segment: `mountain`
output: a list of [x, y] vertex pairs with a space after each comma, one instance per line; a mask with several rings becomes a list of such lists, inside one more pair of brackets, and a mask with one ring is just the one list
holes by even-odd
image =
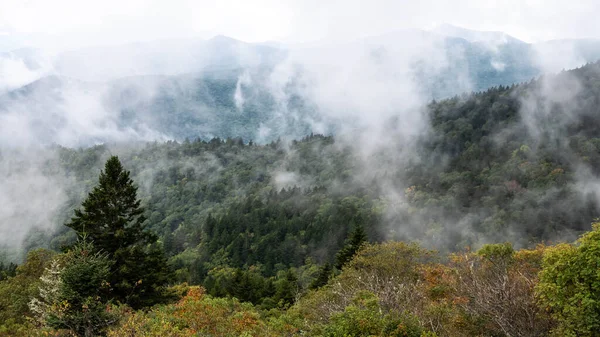
[[[264, 275], [276, 275], [281, 265], [300, 267], [307, 258], [330, 261], [354, 225], [363, 226], [370, 240], [416, 240], [429, 247], [451, 251], [490, 242], [509, 241], [522, 248], [541, 241], [570, 240], [587, 229], [600, 212], [600, 140], [597, 136], [600, 120], [598, 109], [600, 94], [600, 62], [516, 86], [498, 88], [430, 103], [423, 112], [428, 127], [418, 134], [407, 134], [401, 116], [380, 121], [386, 128], [379, 130], [356, 130], [351, 134], [332, 136], [311, 135], [291, 142], [274, 141], [264, 145], [248, 143], [239, 138], [118, 144], [72, 149], [56, 146], [44, 167], [53, 168], [48, 174], [65, 175], [74, 181], [65, 193], [73, 204], [78, 204], [82, 189], [89, 189], [105, 158], [117, 152], [139, 186], [146, 207], [149, 227], [159, 234], [167, 252], [181, 271], [180, 281], [203, 282], [209, 275], [207, 270], [224, 262], [235, 269], [259, 263]], [[63, 229], [53, 237], [57, 246], [70, 237]], [[64, 212], [55, 216], [59, 219], [68, 219], [67, 207], [56, 207]], [[380, 142], [369, 143], [376, 136]]]
[[113, 46], [90, 47], [62, 53], [58, 55], [54, 63], [54, 68], [58, 74], [88, 81], [105, 81], [132, 76], [155, 75], [172, 75], [194, 73], [209, 70], [236, 69], [246, 67], [254, 68], [275, 63], [282, 59], [285, 55], [284, 51], [270, 46], [247, 43], [224, 36], [216, 36], [208, 40], [188, 39], [155, 41]]
[[526, 43], [505, 33], [497, 31], [480, 31], [472, 30], [460, 27], [445, 23], [433, 29], [431, 32], [443, 36], [461, 38], [473, 43], [476, 42], [494, 45], [510, 43], [515, 43], [524, 44]]
[[[428, 95], [438, 98], [451, 96], [467, 90], [483, 90], [494, 85], [508, 85], [526, 80], [545, 72], [553, 72], [595, 61], [600, 57], [600, 41], [591, 39], [583, 40], [568, 39], [529, 44], [502, 32], [476, 31], [444, 23], [431, 31], [413, 30], [400, 31], [369, 37], [345, 44], [329, 44], [308, 48], [290, 48], [272, 41], [264, 43], [248, 43], [224, 36], [216, 36], [207, 40], [189, 38], [161, 40], [109, 46], [88, 47], [59, 53], [50, 58], [43, 51], [30, 48], [5, 52], [0, 55], [0, 60], [9, 59], [13, 62], [3, 66], [3, 82], [12, 77], [11, 68], [18, 73], [21, 61], [25, 64], [26, 70], [31, 71], [30, 65], [41, 64], [47, 73], [94, 82], [103, 82], [131, 76], [192, 74], [212, 70], [253, 69], [278, 65], [290, 59], [301, 62], [304, 56], [314, 54], [311, 58], [331, 56], [331, 63], [353, 57], [352, 53], [377, 54], [385, 51], [405, 61], [405, 54], [411, 55], [411, 63], [428, 63], [433, 53], [442, 55], [445, 60], [428, 65], [430, 69], [423, 69], [422, 65], [416, 66], [416, 71], [427, 87]], [[26, 79], [12, 80], [20, 85], [32, 82], [31, 77], [19, 76]], [[3, 36], [5, 40], [17, 37]], [[10, 89], [18, 85], [6, 86]], [[457, 68], [460, 73], [457, 79]]]
[[[0, 198], [3, 202], [0, 224], [11, 235], [0, 237], [0, 282], [2, 329], [10, 335], [35, 335], [41, 328], [27, 319], [40, 311], [26, 306], [41, 289], [55, 289], [56, 282], [41, 275], [59, 275], [56, 254], [76, 242], [75, 234], [65, 225], [88, 191], [111, 193], [94, 187], [104, 162], [116, 154], [135, 184], [148, 229], [157, 235], [155, 246], [165, 252], [172, 270], [173, 296], [190, 290], [181, 301], [138, 311], [127, 308], [107, 333], [114, 336], [148, 334], [161, 337], [177, 330], [192, 336], [204, 331], [228, 334], [279, 335], [340, 336], [358, 335], [445, 336], [547, 336], [559, 323], [584, 336], [600, 324], [595, 316], [585, 320], [596, 309], [594, 300], [584, 311], [570, 309], [581, 304], [580, 298], [599, 298], [593, 291], [597, 282], [600, 200], [600, 62], [515, 85], [496, 87], [432, 102], [416, 110], [397, 109], [395, 115], [373, 117], [380, 128], [359, 128], [333, 136], [312, 135], [294, 140], [257, 144], [237, 138], [156, 142], [125, 142], [81, 148], [31, 147], [0, 151]], [[176, 114], [167, 113], [169, 104], [214, 107], [217, 113], [247, 105], [236, 93], [250, 83], [246, 90], [263, 87], [264, 74], [222, 73], [199, 76], [139, 76], [101, 84], [59, 77], [47, 77], [2, 96], [6, 103], [40, 105], [33, 118], [48, 118], [42, 122], [70, 123], [45, 106], [73, 104], [79, 129], [98, 114], [85, 114], [92, 106], [82, 98], [70, 104], [69, 97], [91, 95], [101, 91], [117, 113], [96, 126], [122, 122], [121, 108], [131, 104], [132, 121], [148, 105], [163, 104], [164, 119], [153, 123], [181, 125]], [[21, 253], [15, 245], [30, 253], [19, 269], [7, 259]], [[94, 268], [66, 269], [70, 276], [87, 280], [89, 275], [75, 272]], [[89, 304], [102, 298], [98, 295], [75, 314], [89, 314]], [[371, 56], [385, 65], [386, 50]], [[375, 99], [368, 102], [374, 112], [382, 107]], [[16, 137], [23, 127], [4, 128]], [[565, 306], [577, 315], [563, 316]], [[17, 108], [5, 112], [18, 119]], [[107, 311], [107, 304], [101, 303], [97, 312]], [[102, 172], [100, 181], [113, 178]], [[117, 214], [121, 205], [111, 205]], [[158, 93], [144, 91], [153, 86]], [[302, 92], [302, 84], [292, 92]]]
[[426, 97], [438, 99], [452, 96], [465, 91], [480, 91], [494, 86], [511, 84], [523, 82], [541, 74], [542, 70], [536, 59], [537, 55], [530, 45], [502, 33], [472, 31], [452, 26], [441, 26], [433, 31], [406, 31], [391, 33], [365, 39], [365, 44], [380, 54], [388, 54], [387, 58], [404, 59], [409, 55], [405, 63], [410, 65], [417, 85], [422, 86], [421, 91]]
[[465, 45], [455, 39], [462, 39], [470, 42], [465, 48], [468, 61], [466, 62], [471, 74], [472, 89], [478, 91], [493, 86], [519, 83], [548, 72], [557, 72], [564, 69], [574, 68], [590, 62], [594, 62], [600, 59], [600, 40], [594, 39], [565, 39], [540, 42], [529, 44], [502, 32], [479, 31], [467, 29], [447, 24], [443, 24], [430, 31], [454, 41], [452, 45]]
[[310, 126], [302, 118], [320, 119], [303, 102], [302, 98], [292, 95], [281, 103], [299, 110], [304, 117], [299, 119], [279, 112], [277, 100], [261, 80], [261, 73], [254, 74], [252, 85], [241, 84], [238, 78], [244, 74], [241, 69], [227, 69], [219, 71], [212, 69], [203, 73], [170, 76], [158, 75], [134, 76], [106, 82], [88, 82], [62, 76], [48, 76], [0, 96], [0, 121], [5, 134], [16, 128], [23, 130], [18, 134], [0, 138], [1, 145], [27, 144], [56, 144], [87, 146], [99, 143], [138, 140], [154, 140], [196, 138], [209, 139], [213, 137], [238, 137], [266, 142], [281, 136], [300, 137], [311, 132]]
[[[594, 62], [600, 59], [600, 39], [564, 39], [539, 42], [530, 44], [502, 32], [480, 31], [472, 30], [447, 24], [442, 24], [430, 32], [450, 38], [464, 39], [470, 43], [470, 48], [474, 50], [473, 57], [469, 64], [474, 71], [473, 78], [474, 90], [480, 90], [497, 85], [508, 85], [521, 82], [530, 77], [540, 76], [542, 73], [555, 72], [565, 69], [574, 68], [590, 62]], [[496, 72], [489, 69], [490, 64]], [[508, 70], [505, 74], [504, 70]]]
[[559, 40], [553, 40], [537, 43], [531, 46], [536, 54], [536, 58], [544, 69], [557, 72], [564, 69], [568, 69], [580, 66], [585, 63], [597, 61], [600, 57], [600, 40], [596, 39], [563, 39]]
[[[219, 35], [209, 40], [182, 39], [88, 48], [63, 53], [50, 60], [41, 50], [23, 49], [0, 54], [0, 71], [7, 75], [0, 78], [0, 116], [1, 144], [36, 143], [78, 146], [114, 141], [226, 137], [239, 137], [267, 143], [280, 137], [295, 138], [305, 136], [312, 131], [327, 134], [369, 126], [375, 118], [391, 117], [398, 112], [416, 108], [433, 99], [437, 100], [472, 91], [483, 91], [489, 88], [527, 82], [543, 73], [579, 66], [600, 57], [600, 40], [560, 40], [529, 44], [498, 32], [480, 32], [444, 25], [431, 32], [416, 30], [399, 31], [349, 42], [296, 49], [282, 49], [270, 43], [247, 43]], [[13, 129], [24, 129], [19, 134], [11, 135]]]

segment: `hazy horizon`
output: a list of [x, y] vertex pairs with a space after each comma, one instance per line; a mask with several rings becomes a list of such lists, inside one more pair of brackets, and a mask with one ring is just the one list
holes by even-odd
[[[220, 1], [217, 5], [207, 1], [194, 2], [183, 0], [166, 3], [159, 1], [129, 1], [125, 3], [110, 1], [95, 3], [66, 0], [50, 3], [39, 1], [24, 2], [9, 0], [0, 4], [0, 50], [9, 50], [11, 45], [21, 47], [30, 46], [61, 50], [90, 46], [114, 45], [166, 39], [210, 38], [217, 35], [223, 35], [251, 43], [274, 41], [290, 44], [304, 44], [322, 41], [345, 41], [403, 30], [430, 30], [445, 23], [477, 31], [503, 32], [528, 43], [567, 38], [600, 38], [600, 30], [594, 15], [600, 7], [595, 1], [581, 1], [576, 4], [557, 1], [510, 1], [498, 4], [492, 1], [449, 1], [427, 0], [416, 5], [405, 1], [396, 2], [384, 0], [365, 3], [358, 1], [276, 1], [264, 0], [256, 2]], [[562, 20], [550, 19], [558, 17]]]

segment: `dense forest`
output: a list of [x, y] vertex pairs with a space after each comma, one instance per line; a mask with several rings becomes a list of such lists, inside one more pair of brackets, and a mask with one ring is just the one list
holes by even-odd
[[[32, 229], [19, 249], [6, 245], [0, 267], [0, 335], [69, 334], [90, 335], [85, 322], [95, 321], [94, 333], [112, 336], [272, 336], [293, 335], [338, 336], [541, 336], [597, 336], [600, 330], [598, 276], [598, 227], [589, 228], [600, 213], [597, 191], [600, 159], [600, 116], [600, 62], [524, 83], [432, 102], [422, 109], [427, 125], [414, 141], [409, 142], [397, 131], [403, 120], [386, 120], [389, 134], [377, 136], [383, 140], [366, 152], [360, 138], [347, 134], [332, 136], [310, 134], [301, 139], [258, 144], [239, 138], [100, 145], [77, 149], [54, 146], [45, 151], [41, 171], [64, 182], [67, 200], [53, 216], [53, 230]], [[95, 209], [112, 205], [100, 191], [111, 191], [126, 188], [131, 215], [118, 215], [120, 228], [104, 233], [103, 216], [93, 216]], [[30, 300], [59, 288], [65, 302], [32, 307]], [[74, 310], [74, 302], [96, 313], [93, 319]], [[81, 282], [76, 276], [81, 269], [94, 276]], [[130, 172], [120, 181], [119, 172]], [[68, 325], [74, 320], [84, 325]], [[111, 182], [118, 187], [105, 188]]]

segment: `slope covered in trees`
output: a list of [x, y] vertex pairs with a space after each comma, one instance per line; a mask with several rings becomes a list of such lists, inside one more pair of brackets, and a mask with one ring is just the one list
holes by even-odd
[[[14, 306], [4, 306], [0, 312], [5, 319], [0, 325], [1, 336], [189, 336], [327, 336], [334, 337], [357, 336], [430, 336], [598, 336], [598, 319], [597, 262], [600, 258], [600, 225], [594, 224], [593, 229], [585, 234], [575, 243], [516, 250], [508, 243], [485, 245], [476, 252], [464, 251], [445, 256], [414, 244], [391, 242], [364, 245], [344, 268], [318, 289], [309, 290], [301, 288], [299, 280], [292, 278], [293, 284], [293, 304], [285, 309], [269, 309], [234, 297], [220, 298], [207, 294], [205, 288], [185, 284], [172, 287], [169, 291], [181, 297], [176, 302], [136, 311], [125, 305], [86, 306], [78, 310], [76, 299], [81, 286], [70, 281], [63, 286], [73, 298], [67, 298], [53, 311], [60, 322], [84, 323], [80, 325], [56, 324], [57, 320]], [[31, 296], [48, 289], [57, 260], [43, 250], [31, 252], [27, 260], [17, 271], [17, 275], [0, 283], [0, 292], [3, 296], [20, 300], [27, 299], [26, 294], [13, 290], [30, 289]], [[60, 274], [76, 280], [86, 280], [85, 274], [72, 272], [102, 268], [101, 256], [80, 253], [87, 247], [85, 243], [64, 256], [70, 264]], [[41, 267], [46, 269], [40, 280], [31, 272]], [[87, 326], [103, 329], [78, 329]], [[31, 316], [39, 320], [40, 324], [30, 320]]]
[[[431, 103], [427, 111], [430, 128], [413, 148], [409, 159], [398, 161], [393, 131], [384, 138], [391, 141], [377, 148], [366, 158], [359, 153], [360, 144], [349, 142], [343, 137], [312, 136], [288, 143], [282, 141], [264, 145], [249, 144], [237, 139], [100, 146], [79, 150], [56, 147], [52, 150], [55, 155], [46, 164], [58, 175], [66, 175], [75, 180], [69, 204], [74, 206], [81, 201], [81, 186], [86, 192], [104, 160], [112, 153], [118, 153], [139, 185], [149, 227], [158, 234], [167, 254], [184, 270], [184, 279], [200, 282], [214, 266], [224, 264], [239, 268], [260, 263], [267, 276], [282, 268], [301, 265], [308, 256], [320, 262], [331, 261], [353, 225], [363, 225], [370, 240], [397, 239], [419, 240], [432, 247], [451, 250], [488, 241], [510, 240], [522, 246], [543, 240], [569, 239], [585, 229], [598, 213], [595, 191], [585, 188], [596, 181], [600, 144], [595, 134], [600, 120], [597, 115], [599, 64], [592, 65], [518, 86], [493, 88], [487, 91]], [[52, 246], [58, 248], [67, 238], [59, 232]], [[66, 211], [57, 217], [59, 224], [71, 216]], [[364, 170], [376, 165], [378, 170]], [[34, 247], [41, 242], [29, 242]]]
[[[359, 137], [311, 135], [297, 141], [277, 141], [260, 146], [237, 138], [158, 143], [104, 145], [83, 149], [51, 147], [52, 154], [44, 163], [44, 172], [53, 177], [68, 177], [73, 183], [65, 186], [69, 200], [55, 220], [64, 224], [94, 185], [104, 161], [117, 153], [137, 185], [146, 220], [144, 226], [156, 233], [174, 271], [175, 281], [204, 286], [206, 294], [194, 293], [175, 307], [163, 307], [153, 316], [132, 315], [126, 329], [138, 329], [135, 324], [156, 324], [151, 320], [188, 305], [203, 311], [208, 305], [249, 318], [245, 322], [260, 329], [255, 310], [290, 308], [309, 288], [320, 289], [334, 273], [338, 281], [357, 285], [353, 288], [316, 290], [298, 304], [303, 315], [325, 310], [314, 318], [318, 333], [333, 336], [356, 335], [354, 322], [365, 317], [378, 324], [368, 333], [387, 335], [399, 324], [420, 334], [423, 329], [447, 336], [482, 334], [489, 328], [501, 335], [542, 335], [559, 323], [561, 332], [580, 328], [569, 325], [578, 315], [558, 315], [546, 321], [507, 327], [508, 314], [518, 312], [537, 317], [539, 309], [531, 299], [540, 266], [553, 266], [562, 254], [541, 261], [542, 252], [534, 250], [515, 253], [512, 246], [488, 246], [475, 255], [455, 255], [455, 265], [443, 257], [444, 267], [438, 270], [427, 248], [456, 253], [468, 246], [480, 247], [484, 243], [510, 241], [517, 248], [532, 248], [541, 241], [574, 241], [600, 213], [596, 189], [600, 159], [600, 113], [600, 63], [590, 65], [516, 86], [494, 88], [429, 104], [424, 111], [429, 126], [410, 145], [391, 127], [378, 146], [365, 153]], [[378, 270], [408, 273], [392, 277], [410, 282], [459, 272], [464, 278], [439, 280], [424, 290], [435, 304], [432, 308], [407, 292], [386, 300], [380, 290], [361, 283], [367, 277], [380, 277]], [[514, 296], [519, 296], [518, 308], [488, 306], [498, 300], [480, 288], [479, 277], [493, 285], [504, 273], [526, 277], [515, 279]], [[58, 250], [75, 242], [75, 234], [65, 226], [52, 233], [32, 232], [25, 243], [27, 250], [41, 246]], [[6, 260], [2, 284], [10, 293], [18, 279], [30, 280], [31, 287], [14, 293], [27, 297], [36, 290], [39, 275], [21, 266], [15, 271]], [[363, 247], [362, 238], [374, 243], [390, 240], [418, 241], [424, 248], [393, 243]], [[385, 267], [398, 255], [413, 257], [407, 264], [415, 268]], [[573, 303], [547, 297], [545, 304], [551, 313]], [[1, 308], [7, 312], [23, 312], [23, 299]], [[542, 279], [541, 291], [556, 279], [550, 270]], [[215, 298], [229, 296], [252, 303], [253, 307]], [[575, 258], [577, 252], [558, 245], [565, 259]], [[482, 291], [481, 302], [462, 296]], [[395, 303], [403, 303], [411, 309], [409, 317]], [[196, 324], [182, 317], [186, 329]], [[49, 258], [37, 252], [32, 261]], [[479, 265], [481, 274], [464, 266]], [[392, 290], [397, 281], [384, 280]], [[359, 253], [371, 250], [362, 262]], [[14, 321], [19, 315], [5, 314]], [[595, 310], [592, 302], [585, 310]], [[431, 311], [442, 310], [433, 318]]]
[[[49, 76], [24, 78], [25, 84], [7, 91], [0, 89], [0, 115], [3, 133], [11, 133], [11, 137], [2, 137], [0, 145], [19, 145], [23, 142], [80, 146], [133, 139], [174, 139], [182, 142], [185, 138], [237, 137], [268, 142], [280, 136], [299, 138], [312, 131], [326, 133], [351, 123], [350, 115], [379, 113], [416, 97], [441, 99], [469, 90], [478, 90], [525, 81], [559, 65], [571, 67], [600, 58], [600, 42], [593, 40], [555, 41], [544, 44], [528, 44], [506, 35], [488, 43], [463, 37], [476, 33], [454, 35], [442, 28], [441, 35], [430, 32], [399, 32], [366, 38], [347, 44], [285, 50], [218, 37], [207, 41], [177, 41], [94, 48], [62, 54]], [[22, 50], [9, 53], [8, 60], [31, 64], [31, 71], [37, 73], [35, 63], [47, 64], [33, 57], [42, 51]], [[23, 133], [12, 135], [12, 128], [26, 126]]]

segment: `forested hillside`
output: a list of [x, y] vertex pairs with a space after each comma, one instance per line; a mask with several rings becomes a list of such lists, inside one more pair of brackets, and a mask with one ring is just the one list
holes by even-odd
[[[50, 147], [41, 168], [45, 175], [70, 182], [65, 188], [68, 199], [53, 216], [55, 231], [32, 230], [24, 242], [25, 252], [41, 246], [56, 251], [72, 246], [77, 235], [65, 225], [93, 187], [106, 159], [117, 154], [138, 188], [148, 230], [154, 232], [173, 272], [171, 284], [202, 285], [173, 307], [166, 306], [153, 313], [130, 313], [122, 328], [138, 332], [138, 324], [152, 324], [185, 308], [175, 325], [191, 329], [190, 312], [216, 309], [240, 314], [241, 326], [226, 328], [231, 336], [253, 326], [252, 335], [267, 335], [267, 326], [272, 335], [291, 334], [306, 330], [315, 335], [335, 336], [390, 335], [428, 336], [481, 335], [540, 336], [558, 324], [565, 331], [579, 331], [575, 326], [560, 325], [574, 317], [550, 317], [535, 304], [533, 292], [539, 270], [556, 262], [562, 251], [574, 258], [575, 246], [535, 247], [539, 243], [570, 242], [586, 231], [600, 212], [597, 189], [600, 159], [600, 113], [600, 62], [519, 85], [500, 87], [430, 103], [423, 111], [427, 125], [413, 143], [405, 142], [391, 126], [388, 135], [370, 134], [383, 140], [365, 151], [360, 137], [344, 134], [334, 136], [312, 135], [290, 142], [280, 140], [260, 145], [240, 138], [189, 139], [182, 142], [120, 143], [77, 149]], [[520, 296], [514, 310], [507, 304], [501, 313], [476, 300], [479, 292], [491, 302], [500, 301], [479, 286], [478, 277], [493, 282], [505, 272], [517, 283], [508, 296]], [[38, 278], [41, 270], [27, 271], [32, 262], [48, 267], [48, 251], [33, 251], [19, 270], [4, 260], [0, 292], [12, 289], [19, 278]], [[532, 321], [507, 327], [510, 311], [527, 313], [543, 322]], [[545, 307], [557, 309], [563, 304], [544, 294], [552, 285], [539, 285]], [[0, 303], [0, 310], [13, 320], [28, 310]], [[481, 249], [478, 254], [448, 255], [468, 248]], [[419, 298], [396, 288], [395, 281], [408, 286]], [[373, 329], [352, 325], [365, 319], [373, 322]], [[588, 245], [594, 245], [597, 230], [585, 235]], [[326, 284], [333, 274], [339, 275], [324, 290], [309, 292]], [[259, 322], [268, 309], [274, 322]], [[279, 317], [278, 310], [292, 307], [288, 316]], [[352, 261], [351, 257], [367, 242], [372, 242]], [[487, 246], [483, 244], [507, 241], [512, 244]], [[248, 305], [216, 297], [234, 297]], [[381, 122], [402, 126], [401, 119]], [[14, 250], [6, 250], [6, 257], [18, 256]], [[552, 283], [549, 269], [543, 281]], [[557, 256], [544, 258], [546, 249]], [[30, 289], [15, 296], [31, 296]], [[480, 270], [468, 269], [468, 264], [477, 265]], [[453, 279], [454, 272], [466, 278]]]
[[[247, 231], [227, 227], [237, 217], [261, 218], [285, 210], [287, 220], [302, 217], [297, 231], [307, 230], [310, 223], [316, 228], [327, 231], [325, 223], [314, 224], [321, 212], [346, 207], [352, 215], [344, 216], [344, 222], [327, 215], [334, 223], [356, 221], [368, 228], [371, 236], [388, 239], [392, 235], [413, 239], [431, 237], [437, 230], [442, 238], [453, 232], [453, 227], [468, 222], [477, 235], [509, 238], [522, 245], [543, 240], [560, 239], [564, 231], [584, 231], [597, 213], [595, 194], [582, 185], [594, 182], [598, 174], [598, 140], [595, 133], [600, 121], [597, 116], [599, 64], [592, 65], [518, 86], [493, 88], [487, 91], [431, 103], [427, 110], [430, 127], [415, 147], [415, 157], [402, 162], [403, 168], [389, 165], [396, 144], [381, 145], [367, 159], [357, 153], [358, 145], [343, 138], [312, 136], [290, 143], [274, 142], [267, 145], [248, 144], [241, 139], [153, 143], [133, 148], [125, 146], [101, 146], [83, 150], [55, 149], [65, 170], [82, 181], [93, 178], [108, 153], [119, 153], [139, 183], [149, 211], [150, 227], [164, 235], [182, 230], [176, 243], [188, 235], [200, 239], [189, 230], [203, 228], [209, 214], [229, 230], [236, 234]], [[460, 237], [461, 227], [445, 248], [452, 249], [479, 242], [480, 237]], [[421, 233], [403, 233], [403, 227], [418, 219]], [[405, 208], [393, 214], [384, 206], [393, 201]], [[271, 206], [281, 209], [263, 214], [248, 214]], [[369, 175], [362, 172], [368, 164], [380, 167]], [[389, 189], [400, 192], [402, 196], [390, 201]], [[568, 97], [552, 97], [549, 93]], [[269, 221], [256, 220], [264, 225]], [[376, 219], [385, 213], [385, 219]]]
[[[388, 115], [395, 109], [403, 109], [403, 102], [416, 101], [420, 104], [428, 100], [447, 98], [465, 91], [479, 90], [526, 81], [547, 71], [558, 71], [557, 64], [570, 68], [600, 58], [600, 44], [597, 40], [555, 41], [544, 44], [529, 44], [508, 36], [492, 43], [423, 31], [407, 31], [369, 37], [343, 44], [325, 45], [311, 48], [283, 49], [247, 43], [221, 36], [208, 40], [167, 41], [108, 47], [87, 48], [62, 54], [55, 61], [39, 59], [43, 51], [26, 49], [0, 55], [0, 62], [19, 63], [29, 75], [14, 83], [7, 83], [11, 90], [0, 88], [0, 114], [1, 146], [18, 146], [26, 143], [47, 145], [54, 143], [74, 147], [135, 140], [202, 139], [238, 137], [263, 143], [282, 137], [299, 139], [311, 132], [333, 134], [365, 114]], [[24, 130], [16, 135], [10, 131], [21, 126]]]
[[[120, 154], [125, 166], [130, 168], [146, 207], [149, 227], [160, 235], [168, 254], [187, 267], [192, 260], [199, 259], [197, 273], [188, 276], [198, 281], [204, 278], [206, 259], [225, 258], [235, 267], [249, 266], [259, 261], [270, 275], [277, 264], [298, 266], [309, 256], [323, 262], [339, 248], [349, 229], [356, 225], [364, 226], [372, 240], [395, 239], [419, 240], [435, 248], [451, 250], [490, 241], [508, 239], [522, 246], [545, 240], [571, 239], [587, 228], [598, 213], [596, 195], [584, 185], [596, 182], [600, 143], [595, 133], [600, 122], [597, 116], [599, 64], [592, 65], [518, 86], [493, 88], [488, 91], [432, 103], [427, 108], [431, 126], [416, 146], [414, 158], [400, 162], [403, 166], [390, 165], [385, 156], [393, 156], [397, 144], [382, 146], [366, 158], [356, 152], [357, 144], [327, 136], [310, 136], [291, 143], [275, 142], [265, 145], [248, 143], [241, 139], [221, 139], [129, 145], [105, 145], [84, 149], [52, 148], [54, 155], [46, 164], [77, 181], [70, 203], [75, 206], [97, 174], [103, 161], [111, 154]], [[550, 85], [559, 94], [573, 83], [580, 87], [574, 97], [560, 101], [544, 95]], [[365, 175], [365, 161], [380, 168]], [[71, 217], [67, 207], [57, 224]], [[65, 234], [54, 239], [53, 247], [58, 248]]]

